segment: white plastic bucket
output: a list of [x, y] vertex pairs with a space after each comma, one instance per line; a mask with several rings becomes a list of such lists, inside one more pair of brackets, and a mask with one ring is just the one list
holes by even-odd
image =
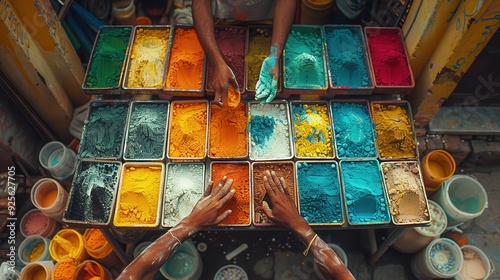
[[203, 266], [201, 257], [193, 243], [189, 241], [185, 241], [172, 255], [165, 263], [160, 269], [160, 273], [166, 278], [170, 280], [175, 280], [179, 279], [188, 280], [196, 280], [200, 278], [202, 271]]
[[481, 183], [471, 176], [463, 175], [453, 175], [449, 180], [444, 181], [440, 189], [431, 198], [442, 207], [446, 214], [448, 219], [448, 227], [454, 226], [480, 216], [487, 207], [487, 194]]
[[492, 274], [494, 270], [494, 266], [490, 259], [486, 255], [482, 250], [475, 246], [471, 245], [465, 245], [461, 247], [464, 258], [463, 265], [460, 271], [455, 277], [454, 279], [458, 280], [479, 279], [487, 279]]
[[62, 218], [68, 198], [68, 193], [56, 180], [49, 178], [42, 178], [36, 182], [32, 189], [31, 194], [31, 200], [34, 206], [40, 210], [44, 214], [60, 222]]
[[56, 141], [52, 141], [43, 146], [39, 154], [39, 161], [42, 166], [51, 173], [53, 177], [59, 180], [64, 180], [70, 177], [74, 174], [76, 167], [76, 153], [72, 150], [60, 142]]
[[423, 250], [412, 257], [411, 264], [412, 273], [419, 279], [450, 278], [455, 276], [459, 273], [463, 263], [463, 255], [459, 246], [453, 241], [447, 238], [439, 238], [434, 240]]
[[24, 267], [21, 271], [20, 275], [20, 279], [27, 280], [53, 280], [54, 265], [52, 261], [36, 261], [38, 262], [34, 262], [30, 263]]

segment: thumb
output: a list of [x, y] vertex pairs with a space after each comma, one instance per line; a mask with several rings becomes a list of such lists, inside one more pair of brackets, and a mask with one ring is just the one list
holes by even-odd
[[262, 204], [262, 209], [267, 216], [271, 218], [272, 216], [273, 218], [272, 211], [269, 206], [267, 202], [265, 201], [263, 201]]

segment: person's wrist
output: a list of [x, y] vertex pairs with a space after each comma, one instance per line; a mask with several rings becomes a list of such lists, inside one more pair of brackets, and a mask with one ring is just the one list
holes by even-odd
[[189, 238], [192, 235], [201, 229], [201, 226], [189, 219], [189, 216], [187, 216], [179, 222], [179, 223], [175, 228], [183, 229], [185, 233], [185, 239]]

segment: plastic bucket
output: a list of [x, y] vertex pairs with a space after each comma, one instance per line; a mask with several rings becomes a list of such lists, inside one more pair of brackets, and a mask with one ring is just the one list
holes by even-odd
[[145, 16], [140, 16], [135, 19], [135, 24], [138, 25], [151, 25], [152, 23], [151, 19], [149, 17]]
[[68, 198], [68, 193], [56, 180], [49, 178], [44, 178], [37, 181], [33, 187], [31, 193], [31, 200], [34, 206], [39, 209], [47, 216], [53, 218], [58, 221], [61, 221], [65, 208]]
[[39, 161], [42, 166], [51, 173], [53, 177], [59, 180], [64, 180], [70, 177], [74, 174], [76, 167], [76, 153], [72, 150], [60, 142], [56, 141], [52, 141], [43, 146], [39, 154]]
[[488, 279], [494, 270], [494, 265], [482, 250], [475, 246], [469, 245], [465, 245], [461, 247], [464, 259], [462, 267], [459, 273], [453, 278], [457, 280], [480, 279]]
[[134, 259], [138, 257], [152, 242], [143, 242], [139, 244], [134, 248], [133, 255]]
[[21, 262], [26, 265], [32, 262], [41, 261], [47, 261], [52, 259], [49, 252], [49, 240], [42, 237], [38, 235], [32, 235], [23, 240], [20, 245], [18, 249], [18, 256]]
[[463, 265], [463, 255], [459, 246], [451, 240], [446, 238], [438, 238], [429, 243], [427, 247], [412, 257], [411, 264], [411, 269], [413, 273], [418, 279], [451, 278], [458, 274]]
[[91, 228], [84, 231], [85, 248], [88, 254], [97, 261], [105, 266], [109, 269], [114, 269], [121, 270], [122, 266], [118, 258], [112, 247], [100, 230], [96, 228]]
[[73, 229], [62, 229], [53, 238], [50, 243], [50, 254], [55, 261], [57, 262], [67, 258], [71, 258], [80, 261], [86, 260], [89, 256], [84, 246], [84, 240], [82, 235], [77, 231]]
[[[342, 261], [345, 265], [347, 268], [348, 264], [348, 260], [347, 255], [343, 249], [339, 246], [335, 244], [331, 243], [328, 243], [328, 245], [332, 248]], [[325, 280], [325, 279], [323, 275], [319, 269], [316, 263], [317, 262], [313, 262], [314, 271], [316, 275], [319, 279]]]
[[446, 214], [442, 208], [435, 201], [428, 200], [431, 219], [430, 225], [426, 227], [420, 227], [408, 228], [391, 246], [398, 251], [409, 254], [415, 253], [421, 250], [427, 246], [431, 241], [440, 237], [440, 236], [445, 230], [447, 226], [447, 219]]
[[112, 6], [112, 13], [113, 23], [116, 25], [135, 25], [136, 15], [136, 8], [133, 0], [124, 0], [120, 1], [113, 1]]
[[487, 194], [481, 183], [471, 176], [463, 175], [454, 175], [443, 183], [440, 189], [431, 198], [442, 207], [446, 214], [448, 219], [448, 227], [454, 226], [477, 217], [482, 214], [487, 205]]
[[200, 278], [202, 271], [203, 265], [201, 257], [193, 243], [189, 241], [185, 241], [172, 255], [165, 263], [160, 269], [160, 273], [166, 278], [172, 280], [182, 279], [187, 280], [196, 280]]
[[329, 20], [334, 2], [333, 0], [302, 0], [301, 7], [301, 13], [300, 22], [301, 24], [316, 25], [320, 25], [327, 24]]
[[20, 275], [20, 279], [27, 280], [52, 280], [53, 278], [54, 264], [50, 261], [36, 261], [38, 262], [34, 262], [30, 263], [24, 267], [21, 271]]
[[43, 214], [41, 210], [37, 209], [32, 209], [27, 212], [22, 218], [20, 224], [20, 231], [23, 236], [26, 237], [33, 235], [39, 235], [45, 238], [50, 238], [57, 232], [59, 224], [54, 219]]
[[58, 262], [55, 264], [54, 273], [54, 280], [62, 280], [73, 279], [77, 268], [79, 264], [79, 262], [78, 261], [73, 259], [68, 258]]
[[109, 280], [113, 279], [110, 272], [107, 269], [97, 262], [93, 260], [86, 260], [78, 265], [75, 272], [73, 280], [88, 280], [92, 279]]
[[421, 164], [422, 169], [422, 173], [424, 184], [426, 191], [431, 192], [437, 191], [441, 185], [441, 183], [450, 178], [455, 172], [456, 167], [456, 163], [452, 155], [444, 150], [433, 150], [423, 157]]

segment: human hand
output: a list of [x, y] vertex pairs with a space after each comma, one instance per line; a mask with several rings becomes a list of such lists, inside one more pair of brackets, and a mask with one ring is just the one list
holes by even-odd
[[278, 60], [275, 55], [271, 55], [264, 60], [260, 72], [259, 79], [256, 84], [256, 92], [255, 99], [261, 101], [261, 103], [269, 103], [275, 98], [277, 90], [277, 82], [279, 78], [279, 71]]
[[231, 68], [224, 63], [213, 67], [213, 86], [215, 95], [214, 100], [217, 105], [222, 107], [225, 103], [226, 105], [229, 103], [228, 92], [230, 83], [239, 95], [240, 94], [240, 90], [235, 76]]

